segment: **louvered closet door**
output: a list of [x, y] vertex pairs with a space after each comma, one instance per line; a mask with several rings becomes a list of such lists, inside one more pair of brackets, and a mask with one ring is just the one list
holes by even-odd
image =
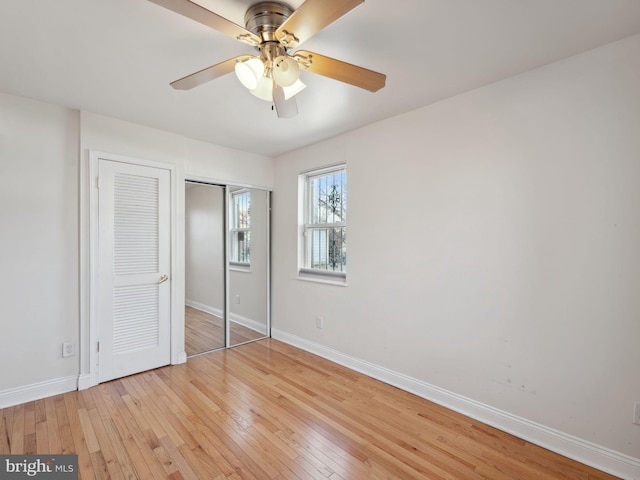
[[98, 321], [99, 343], [99, 381], [101, 382], [169, 364], [170, 358], [170, 174], [168, 170], [100, 159], [99, 164], [99, 213], [99, 279]]

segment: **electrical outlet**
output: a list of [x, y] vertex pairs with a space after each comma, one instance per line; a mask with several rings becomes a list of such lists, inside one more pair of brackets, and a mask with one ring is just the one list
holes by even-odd
[[238, 293], [235, 298], [235, 302], [236, 304], [240, 304], [240, 296]]
[[633, 423], [637, 425], [640, 425], [640, 402], [637, 400], [634, 404], [634, 410]]
[[319, 316], [316, 316], [315, 321], [316, 319], [316, 328], [321, 329], [323, 329], [323, 317]]
[[64, 342], [62, 346], [62, 357], [64, 358], [73, 356], [75, 353], [74, 344], [70, 342]]

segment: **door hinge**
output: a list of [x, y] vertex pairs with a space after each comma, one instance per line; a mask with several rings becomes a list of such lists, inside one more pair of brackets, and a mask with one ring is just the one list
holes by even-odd
[[102, 342], [98, 341], [97, 344], [97, 352], [100, 352], [100, 343]]
[[96, 177], [96, 185], [97, 189], [100, 189], [101, 187], [101, 179], [100, 177]]

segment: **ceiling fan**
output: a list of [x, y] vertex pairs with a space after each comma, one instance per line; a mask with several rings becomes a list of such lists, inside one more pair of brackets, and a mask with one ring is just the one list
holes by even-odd
[[154, 3], [194, 20], [250, 45], [259, 50], [257, 55], [240, 55], [181, 78], [171, 83], [172, 88], [183, 90], [190, 89], [229, 73], [234, 70], [242, 84], [259, 98], [273, 103], [278, 116], [282, 118], [291, 117], [298, 113], [295, 97], [305, 86], [299, 79], [300, 68], [305, 70], [374, 92], [385, 86], [386, 75], [305, 50], [290, 51], [356, 7], [365, 0], [307, 0], [295, 11], [283, 3], [272, 1], [262, 1], [253, 5], [246, 10], [244, 28], [190, 0], [148, 0]]

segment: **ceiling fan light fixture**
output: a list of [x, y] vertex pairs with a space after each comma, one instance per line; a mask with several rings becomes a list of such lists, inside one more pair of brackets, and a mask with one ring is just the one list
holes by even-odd
[[284, 87], [289, 87], [296, 83], [299, 78], [299, 66], [297, 61], [289, 55], [280, 55], [273, 62], [273, 78], [277, 85]]
[[262, 60], [258, 57], [253, 57], [247, 60], [236, 62], [235, 67], [235, 72], [237, 77], [240, 81], [247, 89], [252, 90], [256, 88], [264, 73], [265, 68]]
[[[258, 83], [258, 86], [254, 89], [250, 90], [251, 93], [262, 100], [269, 102], [273, 102], [273, 93], [274, 83], [272, 79], [266, 76], [263, 76]], [[285, 101], [288, 100], [302, 91], [306, 86], [303, 82], [298, 79], [294, 84], [288, 87], [283, 87]]]
[[272, 102], [279, 118], [287, 118], [297, 114], [295, 95], [306, 87], [299, 79], [301, 67], [307, 71], [373, 92], [385, 87], [386, 75], [305, 50], [299, 50], [290, 54], [289, 50], [304, 42], [363, 2], [365, 0], [299, 0], [301, 6], [294, 10], [280, 0], [259, 0], [248, 8], [245, 14], [245, 28], [198, 4], [197, 0], [148, 0], [236, 39], [255, 46], [260, 55], [242, 54], [183, 77], [169, 84], [175, 89], [188, 90], [227, 74], [234, 70], [240, 82], [255, 96], [265, 101]]

